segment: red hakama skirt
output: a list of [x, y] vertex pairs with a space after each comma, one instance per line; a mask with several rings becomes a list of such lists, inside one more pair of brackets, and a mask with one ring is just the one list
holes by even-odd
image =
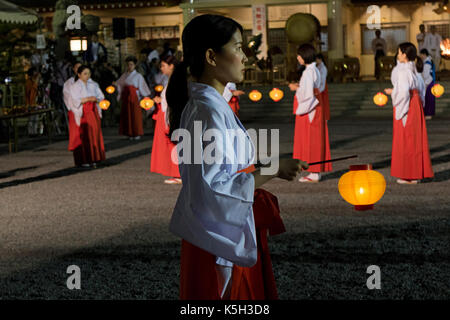
[[236, 115], [237, 116], [239, 116], [239, 108], [240, 110], [239, 102], [239, 98], [236, 96], [232, 96], [232, 97], [228, 103], [233, 111]]
[[[241, 267], [234, 264], [233, 267], [231, 280], [231, 300], [273, 300], [278, 299], [278, 297], [267, 240], [267, 233], [274, 235], [286, 232], [280, 215], [277, 198], [272, 194], [262, 189], [255, 189], [253, 209], [257, 239], [258, 256], [256, 264], [252, 267]], [[180, 292], [180, 299], [187, 300], [220, 300], [220, 289], [218, 285], [218, 277], [215, 266], [216, 256], [184, 240], [183, 239], [181, 251]]]
[[165, 112], [162, 111], [160, 104], [156, 104], [156, 109], [153, 116], [156, 121], [152, 146], [151, 159], [150, 171], [170, 177], [180, 178], [179, 168], [177, 162], [172, 161], [172, 151], [177, 145], [171, 141], [167, 135], [169, 133], [169, 129], [166, 125], [165, 120]]
[[391, 160], [391, 176], [406, 180], [418, 180], [426, 178], [430, 178], [434, 176], [431, 163], [428, 141], [426, 125], [421, 99], [417, 90], [412, 90], [411, 95], [409, 109], [405, 126], [403, 126], [403, 120], [395, 120], [395, 109], [394, 107], [393, 130], [392, 157]]
[[[315, 94], [319, 102], [315, 108], [315, 114], [311, 123], [308, 114], [300, 115], [296, 115], [293, 156], [294, 159], [299, 159], [309, 163], [327, 160], [331, 159], [329, 142], [328, 127], [324, 116], [322, 96], [317, 89], [314, 89]], [[325, 163], [323, 164], [313, 165], [308, 168], [307, 171], [312, 172], [327, 172], [332, 171], [332, 163]], [[294, 114], [298, 105], [297, 98], [294, 96]]]
[[330, 110], [329, 99], [328, 88], [327, 83], [323, 92], [321, 92], [323, 104], [323, 109], [325, 120], [330, 120]]
[[87, 102], [83, 104], [83, 115], [81, 119], [80, 126], [77, 126], [73, 112], [69, 111], [68, 117], [69, 119], [69, 145], [68, 149], [73, 152], [75, 165], [79, 166], [83, 164], [90, 164], [105, 160], [106, 158], [103, 138], [101, 128], [101, 122], [95, 102]]
[[140, 103], [137, 94], [138, 89], [133, 86], [125, 86], [125, 87], [121, 95], [121, 104], [122, 102], [120, 118], [119, 134], [131, 137], [142, 136], [144, 135], [143, 126], [142, 115], [142, 111], [139, 104]]

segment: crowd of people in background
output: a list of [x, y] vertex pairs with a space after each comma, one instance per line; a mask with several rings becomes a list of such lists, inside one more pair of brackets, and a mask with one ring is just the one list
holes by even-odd
[[[93, 34], [90, 39], [87, 49], [81, 56], [77, 57], [68, 52], [63, 59], [57, 60], [55, 56], [55, 49], [49, 45], [48, 50], [36, 49], [29, 60], [29, 70], [26, 77], [25, 105], [51, 105], [55, 110], [53, 117], [56, 134], [68, 133], [69, 116], [63, 96], [63, 86], [74, 74], [73, 67], [82, 63], [90, 68], [92, 80], [96, 82], [111, 104], [110, 109], [104, 115], [102, 126], [116, 126], [120, 121], [119, 103], [120, 99], [117, 92], [110, 94], [106, 93], [106, 88], [117, 81], [122, 73], [118, 66], [113, 66], [108, 60], [108, 52], [104, 44], [100, 42], [97, 35]], [[148, 97], [155, 97], [154, 87], [159, 84], [166, 86], [169, 78], [160, 71], [160, 62], [163, 57], [177, 54], [168, 42], [155, 48], [151, 48], [149, 44], [141, 50], [136, 60], [135, 66], [136, 72], [140, 74], [149, 90]], [[31, 136], [36, 136], [44, 133], [42, 116], [30, 117], [27, 133]]]
[[[419, 27], [420, 31], [416, 37], [418, 45], [418, 51], [426, 53], [426, 57], [428, 57], [430, 62], [434, 65], [435, 72], [439, 71], [441, 56], [440, 44], [442, 40], [441, 35], [437, 33], [436, 26], [432, 25], [430, 28], [430, 32], [425, 32], [425, 25], [421, 24]], [[381, 78], [380, 70], [380, 66], [379, 59], [387, 55], [388, 53], [387, 43], [385, 39], [381, 36], [381, 30], [375, 30], [375, 37], [372, 41], [371, 45], [372, 51], [374, 55], [375, 65], [375, 70], [374, 74], [377, 80]]]

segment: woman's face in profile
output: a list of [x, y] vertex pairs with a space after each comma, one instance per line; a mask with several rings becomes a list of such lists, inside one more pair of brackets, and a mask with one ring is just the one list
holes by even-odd
[[229, 82], [239, 83], [243, 81], [244, 77], [245, 63], [248, 59], [242, 49], [243, 42], [242, 37], [240, 30], [236, 30], [228, 43], [223, 46], [221, 52], [216, 54], [216, 67], [215, 69], [217, 77], [221, 82], [225, 84]]

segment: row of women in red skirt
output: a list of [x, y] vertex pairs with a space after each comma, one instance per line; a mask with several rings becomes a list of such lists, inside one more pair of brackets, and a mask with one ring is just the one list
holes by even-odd
[[[97, 83], [90, 78], [90, 69], [86, 66], [77, 63], [72, 67], [75, 75], [64, 83], [64, 100], [69, 112], [69, 150], [73, 152], [75, 165], [82, 167], [96, 167], [98, 162], [105, 160], [105, 152], [101, 124], [102, 112], [98, 103], [103, 100], [104, 96]], [[139, 140], [144, 133], [143, 128], [142, 110], [140, 106], [141, 99], [150, 95], [150, 91], [142, 75], [136, 71], [136, 59], [131, 56], [126, 58], [127, 70], [115, 83], [118, 91], [118, 98], [121, 102], [121, 108], [119, 134], [126, 136], [131, 140]], [[175, 145], [168, 136], [169, 130], [168, 111], [166, 97], [166, 84], [160, 95], [152, 98], [156, 102], [152, 117], [155, 121], [155, 125], [151, 156], [150, 171], [169, 177], [164, 182], [168, 184], [181, 184], [179, 169], [176, 161], [172, 161], [171, 155]], [[230, 83], [225, 88], [224, 96], [233, 110], [238, 116], [239, 107], [238, 96], [245, 93], [236, 89], [236, 84]], [[174, 55], [162, 57], [160, 70], [169, 78], [178, 62]]]
[[[424, 70], [422, 59], [418, 55], [415, 46], [410, 43], [403, 43], [399, 45], [397, 57], [397, 66], [392, 70], [391, 80], [394, 88], [385, 89], [386, 94], [391, 95], [394, 108], [393, 117], [393, 136], [391, 162], [391, 176], [398, 178], [397, 182], [401, 184], [417, 184], [421, 179], [433, 177], [424, 112], [423, 108], [427, 89], [420, 73]], [[293, 112], [296, 116], [293, 157], [310, 163], [331, 159], [330, 152], [327, 121], [330, 117], [328, 92], [326, 84], [326, 68], [321, 57], [315, 54], [314, 46], [306, 44], [298, 48], [297, 57], [300, 64], [305, 66], [299, 84], [291, 84], [290, 89], [296, 91], [294, 99], [294, 108]], [[330, 162], [325, 164], [313, 165], [308, 168], [309, 174], [299, 179], [302, 182], [318, 182], [321, 177], [321, 173], [333, 170]]]
[[[415, 184], [421, 179], [433, 177], [423, 107], [425, 100], [425, 90], [422, 78], [419, 73], [423, 68], [415, 47], [410, 42], [399, 45], [396, 65], [391, 76], [393, 89], [385, 89], [386, 93], [391, 95], [394, 108], [391, 168], [391, 176], [398, 178], [397, 182], [403, 184]], [[326, 82], [327, 70], [322, 56], [316, 54], [313, 46], [306, 44], [299, 47], [297, 57], [300, 64], [305, 66], [299, 84], [291, 84], [290, 88], [295, 92], [293, 112], [296, 116], [293, 152], [293, 158], [300, 159], [309, 163], [331, 159], [327, 122], [330, 118], [328, 90]], [[101, 113], [98, 103], [104, 96], [96, 83], [90, 79], [90, 71], [88, 67], [75, 65], [76, 76], [67, 81], [64, 87], [64, 98], [69, 110], [69, 123], [70, 129], [69, 150], [73, 151], [75, 164], [83, 167], [94, 166], [100, 161], [105, 160], [105, 152], [100, 123]], [[116, 84], [122, 105], [119, 133], [136, 140], [143, 135], [142, 114], [139, 102], [143, 97], [150, 95], [150, 91], [143, 77], [135, 69], [136, 59], [130, 56], [127, 61], [128, 70], [119, 79]], [[170, 178], [164, 181], [169, 184], [181, 184], [179, 169], [176, 161], [172, 161], [172, 155], [175, 145], [168, 136], [169, 130], [167, 99], [165, 86], [160, 96], [154, 98], [156, 108], [152, 116], [155, 121], [155, 129], [152, 147], [150, 171]], [[328, 172], [333, 169], [330, 163], [309, 166], [308, 175], [299, 178], [299, 182], [320, 182], [322, 172]], [[230, 82], [226, 87], [223, 95], [237, 116], [239, 112], [239, 95], [244, 93]], [[174, 56], [168, 56], [161, 60], [161, 71], [169, 78], [178, 62]], [[418, 64], [413, 63], [417, 58]]]

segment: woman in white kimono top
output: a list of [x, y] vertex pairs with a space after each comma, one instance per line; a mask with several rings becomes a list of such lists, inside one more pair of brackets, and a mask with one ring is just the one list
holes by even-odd
[[[293, 158], [297, 159], [301, 159], [310, 163], [328, 160], [331, 158], [328, 133], [328, 128], [325, 117], [323, 96], [320, 91], [322, 84], [320, 73], [316, 66], [315, 58], [315, 50], [313, 46], [306, 44], [300, 46], [298, 50], [298, 60], [301, 65], [307, 65], [302, 74], [299, 85], [296, 90], [294, 101], [294, 112], [296, 116], [293, 152]], [[308, 167], [309, 174], [299, 179], [300, 182], [313, 183], [318, 183], [321, 177], [321, 172], [327, 172], [332, 170], [332, 163], [326, 163]]]
[[133, 56], [126, 57], [127, 71], [120, 77], [116, 83], [118, 90], [118, 98], [121, 102], [121, 110], [120, 119], [119, 134], [128, 136], [130, 140], [138, 140], [144, 133], [143, 128], [142, 111], [140, 107], [140, 100], [144, 97], [150, 96], [151, 92], [144, 78], [140, 73], [136, 71], [136, 67], [137, 59]]
[[90, 78], [90, 71], [88, 67], [81, 65], [77, 71], [77, 76], [74, 83], [68, 89], [69, 95], [67, 102], [69, 106], [69, 150], [73, 152], [76, 165], [86, 167], [90, 166], [95, 167], [97, 163], [105, 159], [105, 154], [103, 138], [101, 128], [101, 121], [102, 113], [98, 103], [105, 98], [97, 83]]
[[423, 69], [422, 60], [417, 55], [416, 47], [412, 44], [407, 42], [399, 45], [397, 57], [397, 65], [393, 70], [391, 75], [392, 89], [385, 89], [386, 93], [391, 95], [394, 109], [393, 118], [393, 136], [391, 166], [391, 175], [398, 178], [397, 182], [400, 184], [417, 184], [420, 179], [432, 177], [434, 175], [432, 170], [428, 144], [428, 140], [422, 102], [423, 88], [417, 74], [415, 60], [419, 71]]
[[[244, 64], [247, 59], [242, 50], [242, 27], [230, 18], [213, 15], [200, 15], [191, 20], [182, 32], [184, 61], [176, 67], [170, 79], [167, 90], [167, 100], [170, 113], [170, 137], [179, 141], [177, 148], [182, 187], [175, 206], [170, 224], [170, 231], [182, 238], [180, 284], [180, 299], [199, 299], [242, 298], [243, 292], [239, 286], [258, 259], [258, 250], [253, 207], [255, 189], [275, 176], [292, 180], [305, 163], [291, 159], [279, 160], [279, 170], [277, 175], [262, 175], [259, 168], [251, 173], [241, 171], [252, 165], [255, 155], [255, 148], [247, 132], [233, 112], [222, 95], [227, 82], [241, 82], [243, 78]], [[188, 69], [194, 82], [187, 81]], [[249, 277], [249, 287], [254, 288]], [[260, 295], [250, 295], [254, 298]]]

